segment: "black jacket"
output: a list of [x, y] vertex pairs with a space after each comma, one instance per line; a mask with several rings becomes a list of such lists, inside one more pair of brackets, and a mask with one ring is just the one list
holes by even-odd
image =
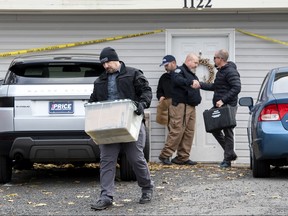
[[167, 72], [163, 74], [162, 74], [158, 82], [156, 94], [158, 101], [163, 95], [166, 98], [171, 98], [172, 96], [172, 91], [171, 74]]
[[232, 106], [236, 106], [238, 101], [238, 94], [239, 94], [241, 90], [241, 86], [240, 75], [237, 70], [236, 64], [232, 62], [228, 62], [228, 63], [219, 69], [218, 70], [214, 83], [205, 83], [201, 82], [200, 85], [201, 85], [201, 89], [206, 90], [214, 91], [213, 102], [213, 106], [215, 107], [216, 102], [220, 100], [222, 100], [224, 104], [228, 104]]
[[[151, 103], [152, 97], [152, 91], [149, 85], [148, 81], [141, 70], [134, 68], [130, 67], [126, 67], [122, 61], [121, 64], [121, 68], [119, 73], [116, 78], [116, 82], [119, 95], [119, 99], [130, 99], [134, 101], [143, 102], [145, 106], [145, 108], [149, 108]], [[104, 101], [108, 99], [108, 78], [107, 73], [103, 73], [95, 80], [94, 84], [94, 88], [89, 100], [89, 102], [93, 102]]]
[[172, 104], [184, 103], [192, 106], [196, 106], [200, 104], [202, 97], [201, 99], [200, 90], [198, 89], [193, 89], [191, 86], [193, 82], [193, 80], [199, 80], [196, 74], [192, 73], [189, 69], [184, 63], [182, 66], [178, 68], [171, 74], [172, 80]]

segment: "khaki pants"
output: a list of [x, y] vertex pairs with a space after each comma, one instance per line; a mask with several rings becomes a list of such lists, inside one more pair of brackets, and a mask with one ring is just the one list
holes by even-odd
[[176, 106], [171, 105], [169, 109], [169, 123], [168, 125], [169, 133], [167, 137], [165, 145], [160, 154], [160, 157], [165, 158], [170, 158], [177, 149], [177, 159], [183, 162], [187, 161], [189, 158], [193, 140], [194, 136], [196, 116], [196, 111], [194, 106], [186, 105], [181, 103]]

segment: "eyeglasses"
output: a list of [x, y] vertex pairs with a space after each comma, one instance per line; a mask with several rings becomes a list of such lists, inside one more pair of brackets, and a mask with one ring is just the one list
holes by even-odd
[[214, 60], [216, 59], [220, 59], [222, 57], [216, 57], [215, 55]]

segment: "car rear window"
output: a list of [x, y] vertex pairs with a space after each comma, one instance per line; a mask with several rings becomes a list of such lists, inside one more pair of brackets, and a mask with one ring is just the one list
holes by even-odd
[[274, 81], [273, 86], [273, 93], [288, 93], [288, 71], [286, 72], [277, 73], [276, 72]]
[[7, 84], [33, 84], [66, 83], [93, 83], [96, 78], [105, 71], [101, 64], [67, 63], [50, 63], [48, 64], [30, 64], [14, 65], [10, 70], [9, 76], [5, 82]]

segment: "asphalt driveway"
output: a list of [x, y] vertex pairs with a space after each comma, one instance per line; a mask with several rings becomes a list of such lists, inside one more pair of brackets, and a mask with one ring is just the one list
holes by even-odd
[[116, 192], [113, 206], [109, 209], [97, 212], [90, 209], [90, 204], [96, 201], [100, 193], [99, 176], [99, 169], [97, 165], [91, 163], [84, 168], [76, 168], [71, 165], [58, 166], [37, 164], [34, 170], [26, 171], [14, 171], [12, 182], [0, 186], [0, 215], [287, 215], [288, 191], [287, 183], [288, 175], [288, 169], [273, 169], [271, 178], [263, 179], [254, 179], [248, 166], [235, 166], [226, 170], [221, 169], [215, 164], [199, 164], [193, 167], [185, 166], [165, 166], [155, 163], [150, 163], [151, 173], [156, 186], [152, 203], [148, 204], [137, 204], [140, 197], [140, 190], [136, 182], [122, 182], [116, 176]]

